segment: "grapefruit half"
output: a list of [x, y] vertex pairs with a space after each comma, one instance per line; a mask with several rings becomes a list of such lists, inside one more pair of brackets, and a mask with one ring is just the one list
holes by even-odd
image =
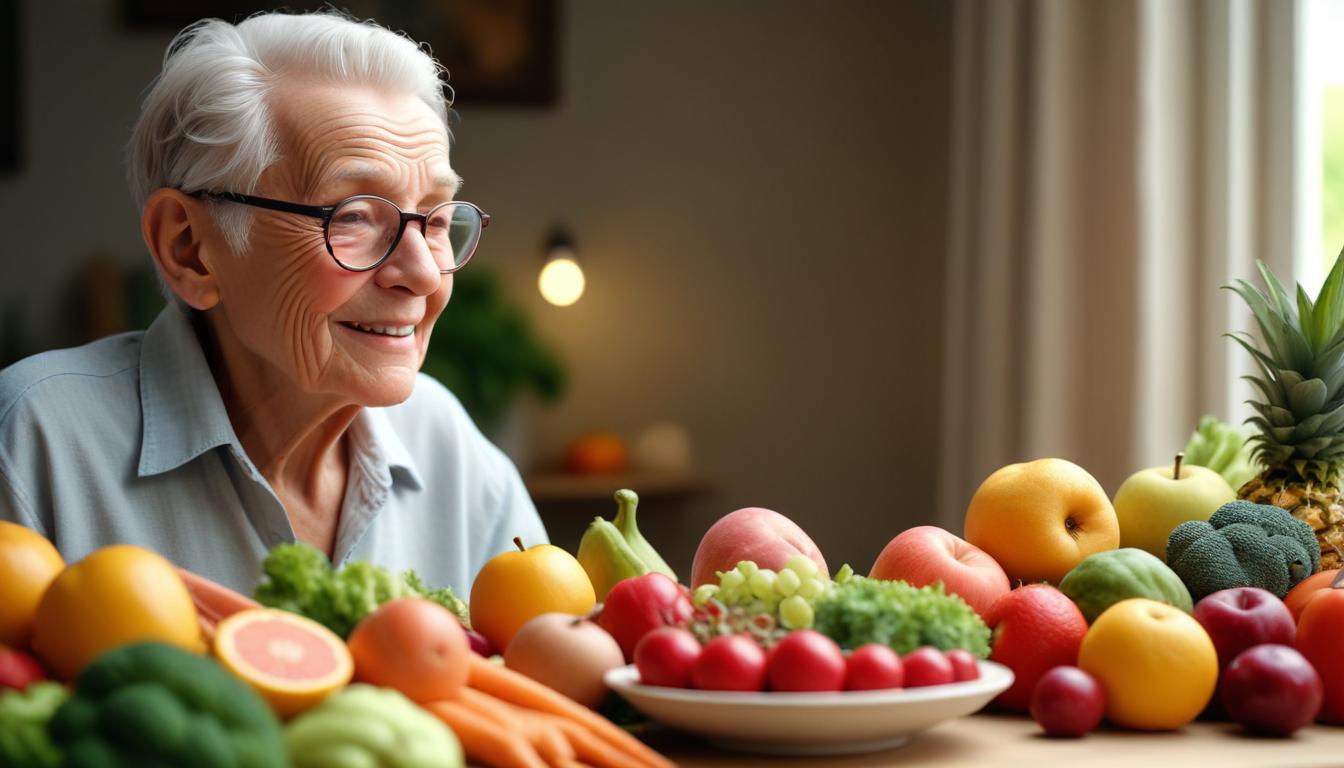
[[275, 609], [249, 609], [233, 614], [218, 625], [214, 642], [214, 655], [228, 670], [258, 691], [281, 717], [288, 718], [310, 708], [350, 682], [353, 672], [352, 658], [344, 642], [334, 633], [321, 624], [299, 615]]

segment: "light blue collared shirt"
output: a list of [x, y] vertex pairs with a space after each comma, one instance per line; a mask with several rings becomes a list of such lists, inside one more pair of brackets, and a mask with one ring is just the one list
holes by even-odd
[[[82, 347], [35, 355], [0, 371], [0, 518], [30, 527], [51, 539], [69, 563], [106, 544], [129, 543], [153, 549], [177, 564], [249, 594], [260, 580], [260, 563], [271, 548], [296, 538], [279, 498], [246, 454], [235, 433], [189, 317], [170, 305], [146, 331], [113, 336]], [[388, 408], [363, 408], [349, 427], [349, 476], [341, 510], [333, 562], [367, 559], [392, 570], [416, 569], [429, 585], [450, 586], [465, 601], [472, 581], [488, 557], [512, 548], [517, 535], [529, 544], [547, 542], [546, 532], [512, 462], [480, 433], [455, 397], [435, 380], [421, 374], [408, 401]]]

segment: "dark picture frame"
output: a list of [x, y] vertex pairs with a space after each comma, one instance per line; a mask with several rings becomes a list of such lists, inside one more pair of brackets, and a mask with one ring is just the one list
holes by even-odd
[[558, 0], [343, 0], [339, 2], [276, 2], [237, 0], [122, 0], [123, 22], [130, 28], [180, 29], [201, 18], [219, 18], [237, 22], [256, 12], [281, 9], [303, 11], [334, 7], [360, 19], [370, 18], [392, 29], [404, 31], [414, 39], [427, 45], [448, 70], [449, 84], [459, 107], [470, 108], [480, 106], [549, 107], [558, 101]]
[[0, 0], [0, 175], [10, 176], [18, 172], [22, 165], [23, 123], [24, 116], [22, 78], [22, 63], [24, 59], [24, 44], [21, 38], [22, 14], [18, 0]]

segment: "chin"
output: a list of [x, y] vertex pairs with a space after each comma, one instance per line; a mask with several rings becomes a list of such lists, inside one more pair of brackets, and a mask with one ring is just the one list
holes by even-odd
[[366, 407], [384, 407], [396, 405], [406, 401], [413, 392], [416, 379], [415, 371], [406, 372], [398, 370], [383, 375], [372, 381], [363, 382], [351, 395], [353, 400]]

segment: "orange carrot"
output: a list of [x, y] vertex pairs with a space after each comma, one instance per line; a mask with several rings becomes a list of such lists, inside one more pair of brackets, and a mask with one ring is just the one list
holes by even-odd
[[548, 768], [546, 763], [524, 739], [500, 726], [485, 716], [474, 711], [464, 703], [456, 701], [440, 701], [426, 704], [425, 708], [450, 727], [457, 736], [469, 761], [485, 763], [493, 768]]
[[611, 746], [629, 755], [650, 768], [674, 768], [674, 764], [597, 713], [548, 687], [496, 663], [471, 653], [468, 685], [517, 706], [559, 716], [577, 723]]
[[178, 573], [187, 589], [201, 618], [211, 626], [240, 611], [262, 607], [259, 603], [231, 589], [182, 568], [177, 568]]
[[563, 717], [544, 713], [537, 713], [537, 717], [549, 720], [564, 736], [577, 754], [577, 757], [596, 768], [642, 768], [645, 764], [632, 755], [609, 744], [581, 725]]
[[541, 718], [540, 714], [511, 705], [488, 694], [465, 686], [461, 692], [458, 700], [476, 712], [485, 716], [506, 729], [517, 730], [549, 765], [554, 766], [573, 761], [577, 757], [574, 749], [559, 728]]

